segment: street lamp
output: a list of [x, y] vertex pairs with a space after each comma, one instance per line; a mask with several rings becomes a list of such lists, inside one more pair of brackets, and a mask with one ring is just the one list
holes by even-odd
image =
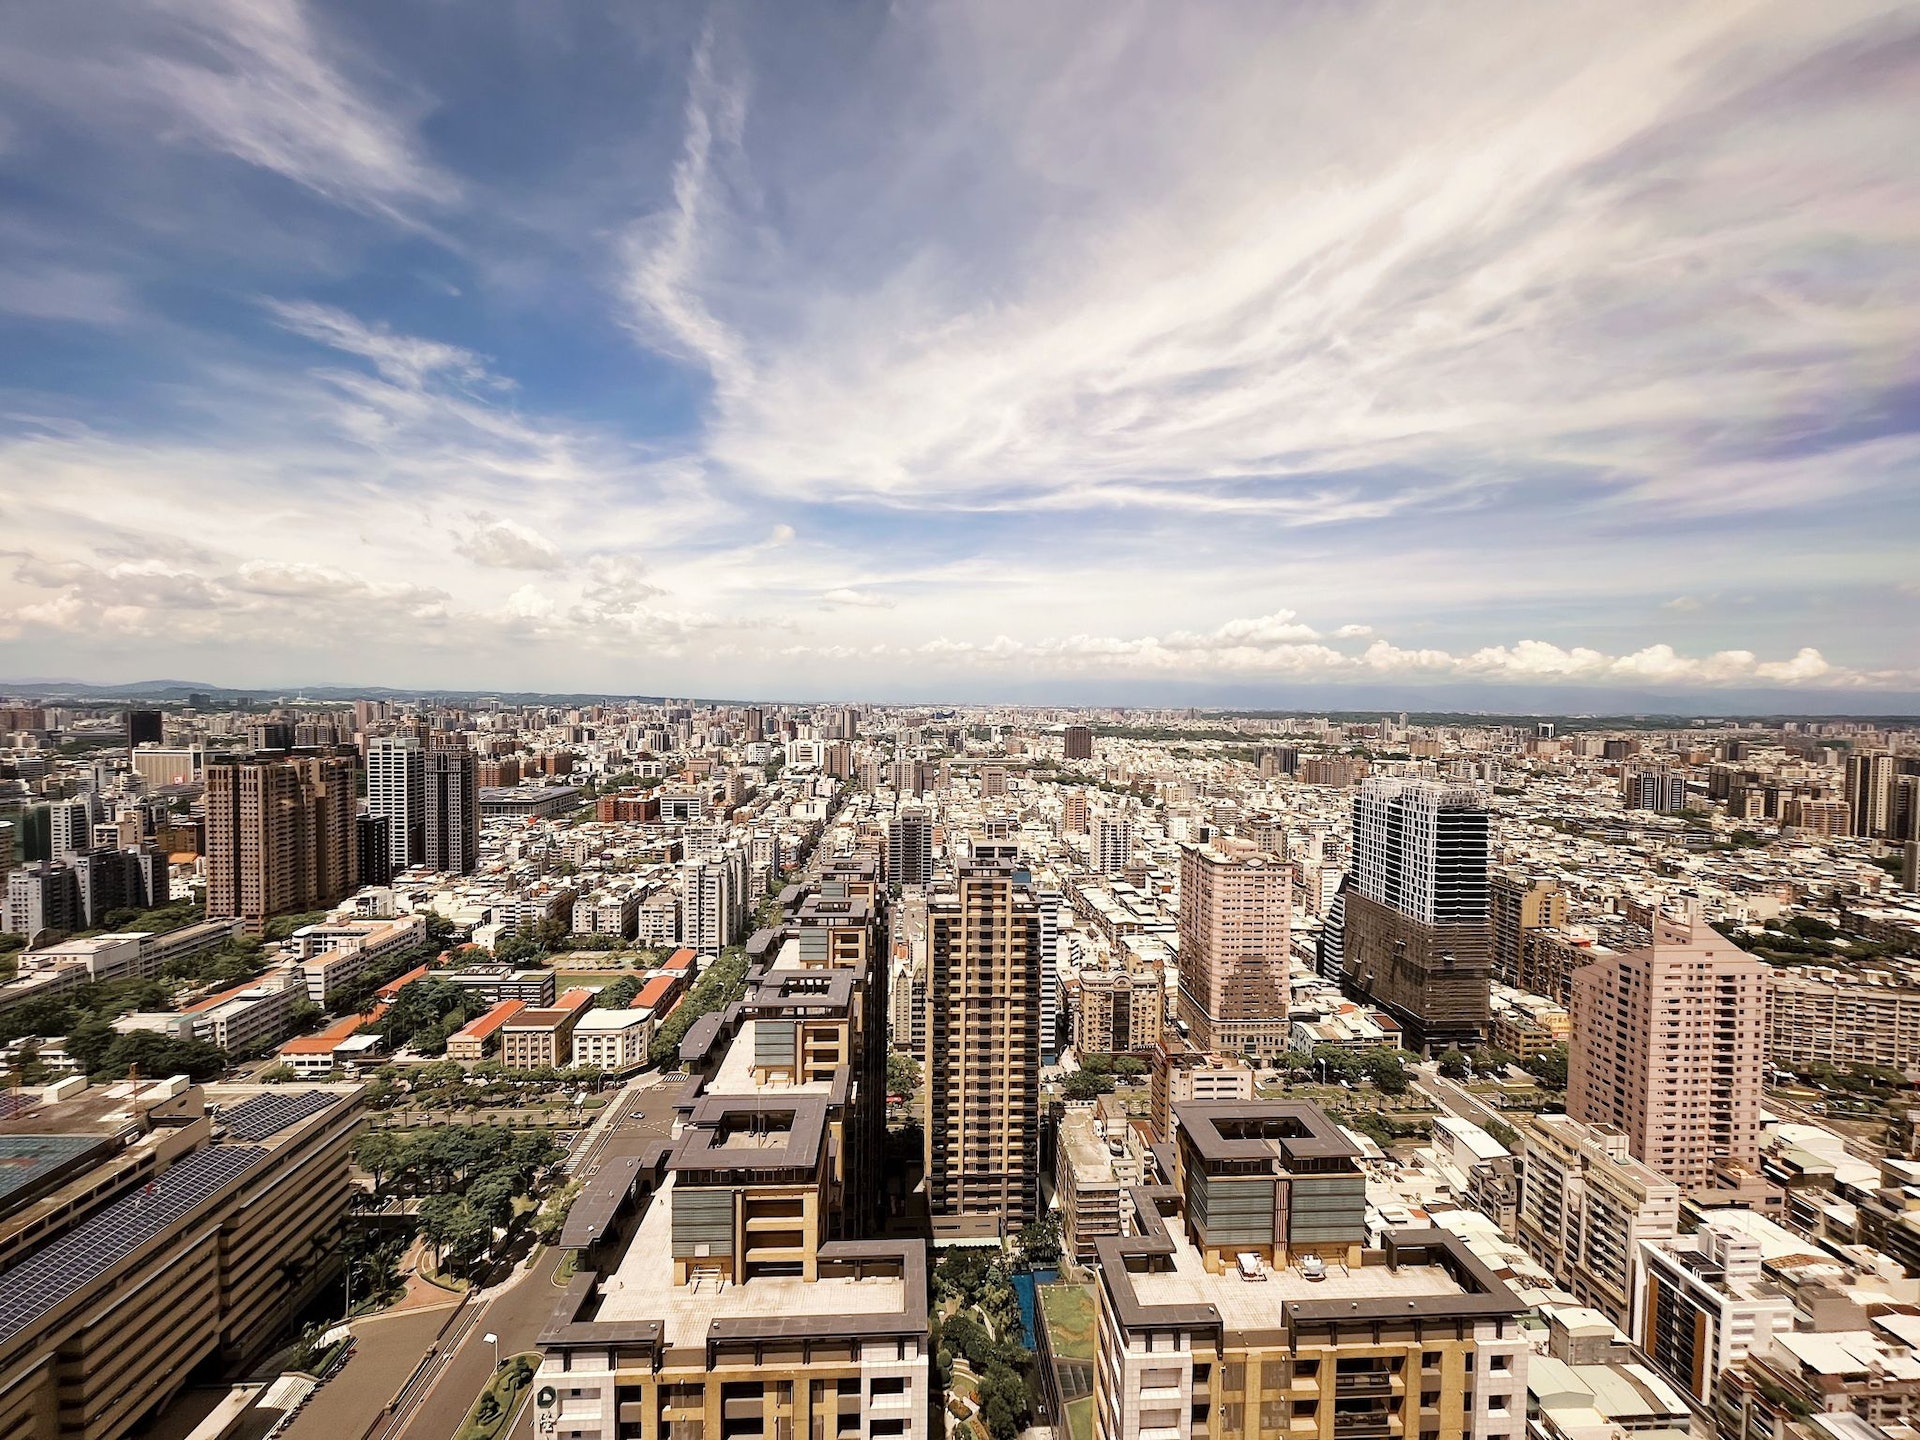
[[483, 1341], [492, 1344], [494, 1353], [494, 1370], [498, 1370], [500, 1366], [499, 1349], [499, 1340], [497, 1334], [488, 1331], [482, 1337]]

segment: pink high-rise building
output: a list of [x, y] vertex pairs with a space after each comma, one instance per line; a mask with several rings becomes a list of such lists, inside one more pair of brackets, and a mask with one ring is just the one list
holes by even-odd
[[1656, 913], [1651, 947], [1594, 959], [1572, 974], [1572, 1035], [1567, 1111], [1583, 1124], [1611, 1126], [1626, 1135], [1630, 1154], [1689, 1190], [1704, 1191], [1722, 1163], [1757, 1168], [1766, 1035], [1766, 965], [1696, 920], [1692, 928]]

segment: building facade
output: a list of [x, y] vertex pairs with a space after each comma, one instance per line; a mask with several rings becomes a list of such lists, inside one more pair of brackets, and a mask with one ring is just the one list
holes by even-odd
[[1287, 1010], [1291, 912], [1290, 867], [1259, 851], [1190, 845], [1182, 847], [1179, 919], [1179, 1015], [1195, 1045], [1203, 1051], [1252, 1054], [1271, 1061], [1287, 1051], [1290, 1035]]

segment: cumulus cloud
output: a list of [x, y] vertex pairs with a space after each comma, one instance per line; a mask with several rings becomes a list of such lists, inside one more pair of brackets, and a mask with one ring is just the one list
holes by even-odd
[[820, 600], [827, 606], [892, 609], [894, 602], [883, 595], [850, 587], [835, 587], [821, 593]]
[[565, 567], [565, 559], [555, 544], [530, 528], [510, 519], [487, 520], [455, 542], [457, 552], [478, 564], [492, 568], [531, 570], [557, 570]]

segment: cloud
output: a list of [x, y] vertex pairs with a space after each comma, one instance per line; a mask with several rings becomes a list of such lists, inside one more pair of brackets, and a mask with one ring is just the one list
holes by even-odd
[[837, 587], [821, 592], [820, 599], [825, 605], [837, 607], [882, 608], [893, 608], [894, 602], [879, 594], [850, 587]]
[[457, 540], [454, 547], [457, 552], [478, 564], [492, 568], [531, 570], [556, 570], [564, 568], [565, 560], [557, 546], [533, 530], [512, 520], [489, 520]]

